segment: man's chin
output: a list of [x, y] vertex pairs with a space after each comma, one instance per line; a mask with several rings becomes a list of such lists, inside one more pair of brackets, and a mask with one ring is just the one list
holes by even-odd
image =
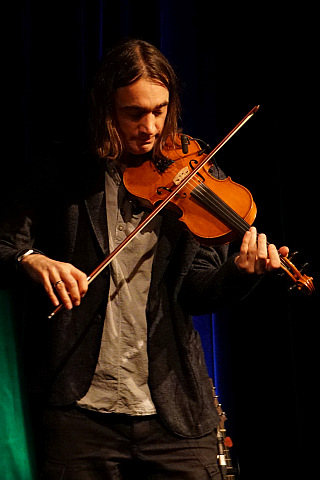
[[154, 142], [150, 143], [145, 143], [141, 145], [136, 145], [133, 147], [128, 149], [131, 154], [138, 155], [142, 155], [151, 151], [152, 150], [154, 146]]

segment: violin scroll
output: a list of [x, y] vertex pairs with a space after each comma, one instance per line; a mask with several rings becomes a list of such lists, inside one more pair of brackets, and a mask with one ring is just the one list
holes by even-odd
[[303, 265], [303, 266], [300, 270], [293, 264], [292, 260], [295, 255], [296, 257], [297, 251], [288, 258], [280, 255], [281, 267], [284, 272], [289, 276], [294, 283], [289, 290], [297, 289], [303, 293], [307, 295], [311, 295], [315, 290], [313, 282], [313, 277], [308, 276], [303, 272], [307, 264]]

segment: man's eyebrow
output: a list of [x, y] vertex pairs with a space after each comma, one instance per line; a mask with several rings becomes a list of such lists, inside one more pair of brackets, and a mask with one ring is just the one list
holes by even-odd
[[[125, 105], [119, 108], [122, 110], [130, 111], [133, 110], [141, 112], [146, 112], [150, 110], [138, 105]], [[152, 110], [155, 110], [160, 109], [169, 105], [169, 101], [165, 101], [160, 104], [156, 105]]]

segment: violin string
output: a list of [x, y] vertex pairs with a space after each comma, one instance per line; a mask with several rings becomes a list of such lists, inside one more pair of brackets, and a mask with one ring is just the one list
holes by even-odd
[[[205, 205], [221, 218], [224, 223], [231, 228], [236, 228], [239, 233], [242, 234], [249, 230], [250, 226], [243, 218], [228, 205], [216, 194], [203, 183], [199, 184], [193, 179], [186, 185], [191, 195], [198, 199], [201, 203]], [[292, 270], [286, 258], [280, 254], [280, 262], [283, 268], [290, 271]], [[193, 181], [193, 189], [189, 184]], [[194, 195], [195, 189], [197, 193]]]
[[[224, 223], [228, 226], [236, 229], [239, 233], [244, 234], [251, 226], [238, 214], [217, 195], [203, 183], [199, 184], [193, 175], [190, 180], [186, 183], [185, 188], [189, 193], [191, 195], [196, 196], [199, 202], [205, 205], [215, 214], [221, 218]], [[176, 170], [177, 174], [179, 170], [173, 163], [172, 170]], [[197, 190], [195, 195], [195, 189]]]
[[[250, 225], [228, 205], [219, 197], [213, 192], [204, 184], [200, 184], [195, 186], [193, 190], [190, 189], [190, 194], [192, 195], [204, 204], [210, 209], [224, 221], [225, 219], [225, 224], [231, 228], [236, 228], [237, 231], [242, 234], [249, 230]], [[292, 273], [292, 269], [289, 263], [286, 258], [279, 254], [280, 262], [283, 269]], [[197, 194], [193, 195], [196, 189]]]
[[[190, 189], [190, 194], [193, 195], [194, 190], [197, 189], [197, 193], [196, 198], [211, 209], [212, 209], [214, 213], [221, 217], [222, 221], [225, 220], [225, 223], [231, 228], [236, 228], [239, 233], [244, 235], [247, 230], [248, 232], [250, 225], [238, 214], [217, 195], [204, 184], [197, 184], [194, 189]], [[280, 253], [280, 262], [284, 267], [288, 268], [288, 263], [285, 258]]]
[[[197, 198], [200, 203], [205, 205], [216, 215], [220, 217], [221, 221], [231, 228], [235, 228], [239, 233], [243, 235], [249, 230], [250, 226], [243, 218], [228, 205], [216, 194], [203, 183], [200, 184], [192, 177], [186, 185], [185, 188], [190, 194]], [[288, 263], [285, 258], [280, 253], [280, 263], [284, 268], [288, 269]], [[196, 196], [194, 193], [196, 190]]]
[[235, 228], [239, 233], [244, 234], [251, 226], [238, 214], [218, 196], [204, 184], [199, 184], [189, 193], [196, 198], [202, 203], [208, 207], [214, 213], [225, 223], [231, 228]]
[[[243, 218], [208, 187], [204, 183], [200, 183], [192, 176], [190, 180], [186, 184], [184, 188], [202, 204], [203, 204], [216, 215], [220, 218], [222, 222], [232, 229], [235, 228], [239, 233], [243, 235], [249, 230], [250, 226]], [[287, 270], [291, 270], [285, 257], [280, 254], [280, 262], [283, 268]], [[178, 173], [180, 169], [179, 170], [174, 163], [171, 168]]]

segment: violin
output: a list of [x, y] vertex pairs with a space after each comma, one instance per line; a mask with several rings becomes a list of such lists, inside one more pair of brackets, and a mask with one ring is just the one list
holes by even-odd
[[[256, 217], [257, 209], [251, 194], [247, 188], [232, 181], [230, 177], [220, 180], [212, 176], [209, 169], [213, 166], [212, 158], [240, 128], [258, 111], [259, 106], [255, 106], [228, 134], [208, 155], [197, 141], [186, 135], [177, 134], [175, 138], [167, 140], [162, 150], [163, 157], [157, 161], [149, 160], [138, 162], [136, 166], [128, 167], [125, 171], [123, 177], [124, 185], [130, 193], [139, 199], [142, 204], [154, 208], [151, 212], [139, 225], [87, 278], [89, 285], [144, 227], [163, 209], [168, 206], [179, 211], [181, 215], [180, 219], [201, 244], [217, 246], [228, 243], [245, 234], [253, 223]], [[310, 294], [314, 291], [313, 278], [304, 274], [292, 263], [291, 259], [283, 256], [279, 252], [281, 268], [290, 278], [296, 288], [306, 294]], [[48, 318], [52, 318], [62, 307], [61, 303]]]
[[[140, 165], [126, 168], [123, 177], [124, 185], [130, 193], [140, 200], [140, 203], [147, 207], [154, 206], [170, 198], [169, 207], [180, 212], [180, 219], [200, 243], [213, 246], [229, 243], [245, 233], [251, 226], [255, 218], [257, 209], [250, 192], [243, 186], [232, 181], [230, 177], [223, 180], [217, 179], [211, 175], [210, 169], [213, 165], [197, 141], [186, 135], [178, 134], [174, 140], [167, 140], [162, 152], [166, 160], [160, 159], [160, 166], [151, 160], [145, 161]], [[187, 146], [188, 153], [182, 153], [182, 142]]]

